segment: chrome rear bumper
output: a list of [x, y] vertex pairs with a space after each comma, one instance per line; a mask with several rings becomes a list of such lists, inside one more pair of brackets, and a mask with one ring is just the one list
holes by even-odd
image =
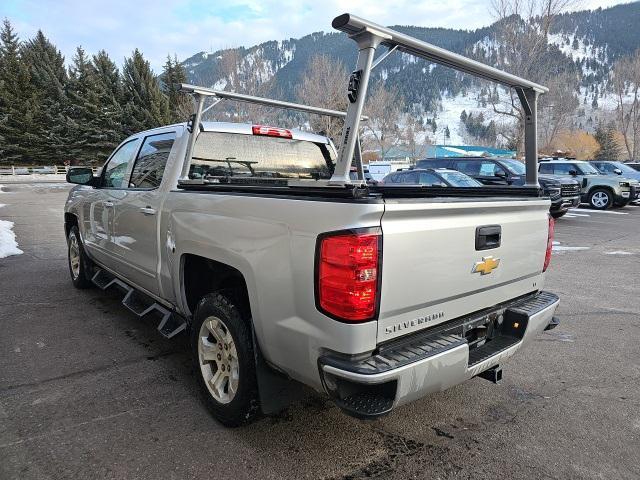
[[[348, 413], [360, 417], [374, 417], [387, 413], [393, 408], [425, 396], [454, 386], [502, 363], [549, 326], [559, 302], [557, 295], [546, 292], [542, 292], [516, 302], [450, 322], [446, 325], [435, 327], [436, 332], [420, 332], [387, 346], [381, 346], [376, 354], [366, 358], [348, 359], [328, 355], [319, 359], [319, 367], [325, 389], [335, 402]], [[482, 319], [491, 321], [495, 327], [494, 336], [478, 347], [463, 335], [475, 326], [481, 325]]]

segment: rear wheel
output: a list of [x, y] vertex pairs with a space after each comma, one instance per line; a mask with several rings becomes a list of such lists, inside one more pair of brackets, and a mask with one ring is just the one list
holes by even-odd
[[611, 207], [613, 203], [613, 197], [610, 191], [606, 189], [594, 189], [589, 195], [589, 202], [593, 209], [604, 210]]
[[72, 281], [74, 286], [79, 289], [86, 289], [93, 286], [91, 278], [92, 263], [84, 251], [78, 228], [75, 224], [71, 228], [67, 239], [68, 243], [68, 263]]
[[239, 426], [251, 422], [257, 415], [259, 408], [255, 363], [251, 333], [247, 323], [242, 317], [240, 309], [231, 301], [231, 297], [220, 293], [213, 293], [205, 296], [198, 304], [191, 329], [191, 346], [193, 359], [203, 400], [208, 409], [216, 419], [226, 426], [231, 427]]

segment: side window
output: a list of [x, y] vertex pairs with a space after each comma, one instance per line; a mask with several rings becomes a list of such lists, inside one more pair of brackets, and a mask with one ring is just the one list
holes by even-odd
[[126, 188], [126, 183], [125, 176], [127, 172], [129, 164], [134, 154], [137, 143], [137, 139], [133, 139], [123, 145], [113, 154], [108, 162], [103, 169], [103, 174], [102, 187], [107, 188]]
[[548, 163], [541, 163], [539, 168], [539, 172], [543, 174], [552, 174], [554, 173], [553, 166], [552, 164]]
[[472, 176], [476, 175], [476, 176], [480, 174], [480, 162], [474, 161], [455, 161], [454, 164], [454, 168], [459, 171], [468, 175]]
[[401, 174], [401, 177], [400, 182], [404, 184], [416, 184], [416, 174], [413, 172], [406, 172], [408, 173]]
[[434, 186], [440, 186], [442, 182], [441, 181], [437, 176], [431, 173], [423, 172], [421, 172], [419, 178], [419, 183], [423, 185]]
[[175, 132], [169, 132], [167, 133], [159, 134], [146, 137], [134, 164], [129, 185], [130, 188], [154, 189], [160, 186], [167, 161], [176, 136]]
[[504, 169], [495, 163], [490, 161], [482, 161], [479, 174], [482, 176], [495, 176], [499, 174], [505, 175]]
[[576, 170], [576, 169], [573, 165], [566, 163], [558, 163], [554, 164], [554, 173], [558, 175], [569, 175], [571, 170]]

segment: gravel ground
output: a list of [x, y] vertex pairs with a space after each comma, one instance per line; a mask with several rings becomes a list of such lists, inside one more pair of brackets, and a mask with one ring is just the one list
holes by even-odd
[[578, 210], [557, 222], [556, 248], [546, 288], [561, 295], [560, 327], [548, 332], [506, 364], [503, 383], [496, 386], [480, 378], [400, 408], [387, 417], [367, 423], [347, 417], [320, 395], [311, 395], [282, 414], [239, 429], [225, 430], [200, 405], [183, 337], [169, 342], [158, 335], [154, 325], [137, 319], [120, 305], [118, 295], [102, 292], [73, 290], [68, 275], [61, 215], [67, 188], [59, 185], [5, 185], [0, 198], [0, 219], [12, 221], [22, 255], [0, 260], [0, 479], [135, 478], [331, 479], [396, 478], [462, 479], [479, 478], [636, 479], [640, 477], [640, 301], [640, 206], [607, 213]]

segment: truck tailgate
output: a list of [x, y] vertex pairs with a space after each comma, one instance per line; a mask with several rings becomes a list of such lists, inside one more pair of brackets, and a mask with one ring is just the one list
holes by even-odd
[[[387, 199], [381, 223], [383, 235], [383, 256], [378, 338], [379, 343], [453, 319], [541, 289], [544, 277], [542, 272], [547, 244], [549, 200], [535, 198], [497, 199]], [[484, 250], [476, 250], [477, 229], [484, 226], [500, 226], [501, 233], [500, 246]], [[473, 272], [478, 262], [480, 267], [487, 267], [487, 273]]]

